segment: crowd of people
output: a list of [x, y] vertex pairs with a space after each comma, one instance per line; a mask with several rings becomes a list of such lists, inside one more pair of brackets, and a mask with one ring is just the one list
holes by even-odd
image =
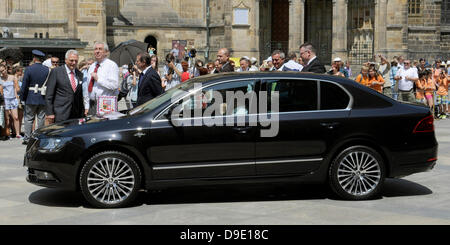
[[[355, 81], [397, 100], [422, 103], [428, 106], [436, 118], [443, 119], [447, 118], [449, 110], [448, 89], [450, 74], [450, 60], [444, 61], [437, 58], [432, 65], [422, 58], [416, 61], [410, 60], [400, 56], [394, 56], [391, 62], [381, 55], [378, 55], [374, 60], [363, 65], [360, 74], [356, 77]], [[375, 62], [378, 56], [380, 62]]]
[[113, 61], [109, 59], [109, 46], [103, 42], [96, 42], [94, 46], [93, 58], [79, 61], [79, 53], [75, 50], [67, 50], [64, 62], [60, 62], [58, 57], [47, 56], [40, 50], [32, 50], [33, 59], [29, 66], [23, 67], [8, 60], [0, 61], [0, 123], [2, 139], [18, 138], [23, 139], [23, 143], [27, 144], [33, 130], [50, 124], [81, 117], [98, 114], [98, 100], [100, 96], [117, 97], [118, 101], [124, 101], [128, 110], [141, 105], [168, 90], [194, 77], [224, 72], [267, 71], [282, 71], [309, 72], [339, 76], [353, 79], [357, 82], [378, 92], [399, 100], [424, 103], [440, 118], [446, 118], [448, 111], [448, 80], [450, 76], [450, 61], [436, 60], [433, 66], [422, 58], [418, 62], [394, 56], [391, 62], [381, 55], [364, 64], [358, 73], [353, 74], [349, 63], [337, 57], [332, 62], [331, 68], [327, 71], [316, 55], [317, 51], [311, 43], [305, 43], [299, 47], [299, 57], [293, 52], [285, 53], [279, 50], [274, 50], [270, 57], [260, 63], [255, 59], [244, 56], [240, 58], [238, 68], [230, 56], [230, 51], [226, 48], [219, 49], [215, 60], [206, 64], [193, 56], [180, 60], [176, 52], [168, 52], [161, 67], [155, 49], [137, 54], [135, 62], [120, 67]]

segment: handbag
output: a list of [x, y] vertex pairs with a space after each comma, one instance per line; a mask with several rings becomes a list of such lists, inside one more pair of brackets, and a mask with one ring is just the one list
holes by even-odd
[[34, 92], [35, 93], [39, 93], [43, 96], [47, 95], [46, 94], [47, 85], [46, 87], [46, 85], [49, 77], [50, 75], [51, 70], [50, 68], [46, 79], [43, 85], [39, 88], [38, 84], [35, 84], [35, 87], [29, 87], [28, 89]]
[[40, 89], [40, 92], [42, 96], [45, 96], [46, 95], [46, 91], [47, 87], [46, 85], [51, 72], [51, 70], [50, 68], [46, 79], [44, 83]]

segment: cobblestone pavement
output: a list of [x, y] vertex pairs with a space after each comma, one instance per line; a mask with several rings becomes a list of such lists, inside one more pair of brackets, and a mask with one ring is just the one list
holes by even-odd
[[387, 179], [382, 197], [377, 200], [355, 202], [337, 200], [332, 197], [324, 186], [299, 185], [292, 186], [264, 185], [213, 187], [186, 187], [150, 193], [142, 192], [135, 206], [130, 208], [110, 210], [102, 210], [90, 208], [83, 199], [80, 193], [43, 188], [25, 182], [26, 169], [21, 166], [25, 148], [18, 139], [0, 142], [0, 225], [33, 224], [143, 224], [208, 225], [212, 224], [227, 225], [238, 224], [236, 225], [322, 224], [450, 224], [450, 120], [435, 121], [437, 138], [439, 142], [439, 158], [437, 166], [432, 171], [413, 175], [400, 179]]

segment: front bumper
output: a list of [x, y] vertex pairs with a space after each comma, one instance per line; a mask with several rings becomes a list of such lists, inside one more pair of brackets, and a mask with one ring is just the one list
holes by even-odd
[[24, 167], [28, 167], [28, 173], [26, 180], [30, 183], [45, 187], [66, 189], [71, 190], [77, 190], [77, 179], [80, 162], [80, 158], [83, 152], [83, 148], [71, 142], [67, 143], [59, 152], [49, 153], [43, 153], [38, 151], [38, 146], [39, 144], [38, 139], [34, 138], [28, 143], [26, 152], [24, 158]]

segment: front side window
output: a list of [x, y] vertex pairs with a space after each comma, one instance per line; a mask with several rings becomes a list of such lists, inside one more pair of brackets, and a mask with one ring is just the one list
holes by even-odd
[[[184, 118], [217, 116], [236, 115], [248, 115], [251, 111], [252, 113], [251, 104], [256, 102], [255, 81], [234, 81], [221, 83], [204, 88], [196, 92], [191, 92], [189, 96], [172, 105], [171, 108], [162, 115], [161, 119], [168, 119], [169, 113], [175, 113], [179, 117]], [[252, 107], [256, 110], [256, 104]]]
[[270, 111], [272, 101], [271, 100], [272, 98], [271, 94], [275, 91], [279, 91], [279, 112], [311, 111], [318, 110], [317, 83], [317, 81], [304, 80], [288, 79], [282, 79], [278, 80], [270, 80], [266, 81], [266, 88], [268, 92], [268, 107]]

